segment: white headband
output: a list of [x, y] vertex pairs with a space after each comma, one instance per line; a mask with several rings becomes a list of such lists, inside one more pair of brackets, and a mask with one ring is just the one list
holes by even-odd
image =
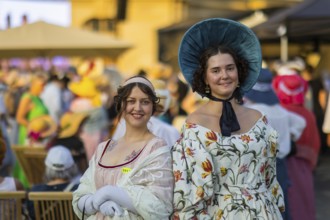
[[154, 94], [155, 92], [155, 90], [151, 82], [148, 80], [142, 77], [137, 76], [135, 77], [130, 78], [124, 82], [123, 86], [125, 86], [129, 84], [136, 83], [141, 83], [147, 85], [153, 92]]

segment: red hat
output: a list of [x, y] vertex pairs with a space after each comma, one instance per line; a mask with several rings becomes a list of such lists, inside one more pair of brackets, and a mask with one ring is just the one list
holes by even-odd
[[273, 81], [273, 87], [280, 101], [280, 103], [285, 104], [289, 104], [300, 105], [304, 104], [304, 97], [306, 92], [308, 88], [308, 84], [307, 83], [301, 76], [297, 75], [282, 75], [280, 76], [276, 76]]

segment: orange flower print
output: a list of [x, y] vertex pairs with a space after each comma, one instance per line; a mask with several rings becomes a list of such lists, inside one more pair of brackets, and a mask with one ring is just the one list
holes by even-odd
[[175, 182], [178, 182], [179, 180], [183, 180], [182, 176], [182, 172], [179, 170], [175, 170], [177, 171], [174, 171]]
[[284, 206], [280, 206], [279, 208], [280, 212], [283, 212], [281, 213], [285, 212], [285, 207]]
[[205, 172], [205, 173], [202, 174], [202, 177], [203, 179], [207, 177], [212, 171], [212, 165], [211, 163], [207, 158], [206, 161], [202, 162], [202, 167]]
[[206, 147], [207, 147], [213, 143], [217, 141], [217, 136], [215, 132], [211, 131], [210, 131], [206, 133], [205, 136], [207, 140], [205, 142]]
[[196, 195], [200, 198], [203, 198], [204, 196], [204, 190], [202, 186], [198, 186], [196, 191]]
[[185, 123], [185, 128], [189, 129], [190, 128], [194, 128], [197, 126], [195, 124], [191, 123]]
[[222, 177], [226, 175], [227, 173], [227, 168], [223, 167], [220, 168], [221, 175]]
[[250, 139], [252, 138], [248, 135], [242, 135], [240, 138], [242, 141], [248, 144], [250, 141], [253, 141], [253, 139]]
[[211, 131], [210, 131], [205, 134], [205, 135], [208, 140], [215, 142], [217, 141], [217, 136], [215, 132]]
[[194, 156], [194, 150], [190, 149], [192, 148], [187, 147], [185, 151], [187, 155], [192, 156]]
[[223, 214], [223, 210], [221, 209], [220, 208], [216, 214], [216, 220], [218, 220], [222, 219]]

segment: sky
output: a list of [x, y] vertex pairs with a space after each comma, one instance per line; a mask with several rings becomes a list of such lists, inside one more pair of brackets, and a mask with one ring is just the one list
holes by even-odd
[[0, 30], [7, 29], [7, 16], [10, 15], [11, 24], [11, 28], [19, 26], [22, 24], [22, 20], [23, 15], [27, 15], [27, 22], [32, 23], [41, 20], [50, 23], [63, 26], [71, 26], [71, 1], [38, 1], [16, 0], [0, 0]]

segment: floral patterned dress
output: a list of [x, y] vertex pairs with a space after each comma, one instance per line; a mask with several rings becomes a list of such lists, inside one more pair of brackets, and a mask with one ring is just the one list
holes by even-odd
[[174, 145], [172, 150], [173, 162], [173, 170], [175, 178], [174, 195], [174, 212], [171, 219], [224, 219], [228, 220], [249, 219], [256, 219], [260, 220], [271, 219], [275, 220], [282, 219], [281, 211], [284, 211], [284, 202], [282, 190], [276, 178], [277, 133], [273, 128], [268, 125], [266, 117], [262, 116], [248, 132], [241, 134], [225, 137], [209, 129], [199, 125], [186, 122], [183, 126], [181, 139]]

